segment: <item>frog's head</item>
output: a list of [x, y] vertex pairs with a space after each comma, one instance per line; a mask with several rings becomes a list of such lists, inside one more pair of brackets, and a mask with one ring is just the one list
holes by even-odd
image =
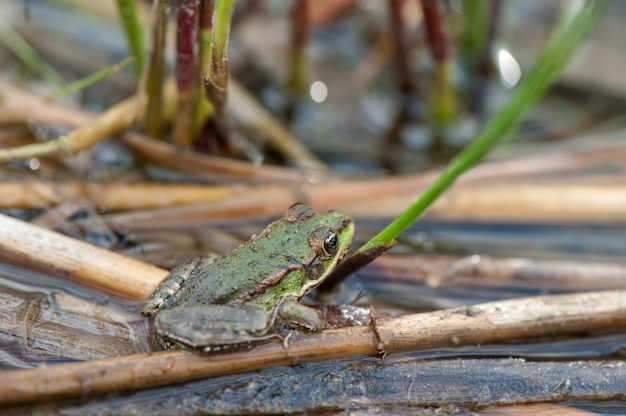
[[[352, 218], [334, 211], [318, 214], [306, 205], [299, 203], [289, 208], [283, 219], [292, 224], [292, 229], [299, 230], [306, 234], [300, 234], [308, 240], [302, 246], [306, 254], [302, 259], [303, 268], [293, 275], [299, 282], [299, 291], [292, 287], [295, 296], [302, 297], [318, 285], [333, 271], [349, 249], [354, 233], [354, 224]], [[295, 275], [301, 275], [297, 279]]]

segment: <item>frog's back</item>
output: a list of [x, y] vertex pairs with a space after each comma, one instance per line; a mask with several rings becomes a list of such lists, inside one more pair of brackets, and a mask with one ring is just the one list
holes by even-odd
[[258, 236], [245, 243], [230, 253], [218, 259], [208, 267], [203, 270], [194, 271], [193, 276], [188, 283], [185, 291], [176, 303], [210, 303], [219, 304], [238, 303], [240, 297], [250, 293], [256, 287], [263, 286], [262, 282], [282, 271], [286, 271], [304, 263], [312, 256], [312, 249], [309, 243], [309, 236], [318, 228], [323, 225], [334, 227], [344, 218], [340, 215], [332, 212], [321, 215], [314, 215], [301, 221], [290, 221], [286, 217], [271, 224]]

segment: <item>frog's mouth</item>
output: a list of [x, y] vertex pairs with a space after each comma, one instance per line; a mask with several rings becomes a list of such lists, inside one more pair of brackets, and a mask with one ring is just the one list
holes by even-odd
[[352, 219], [348, 218], [348, 223], [345, 228], [341, 233], [340, 248], [336, 256], [329, 265], [324, 278], [317, 284], [322, 286], [317, 289], [317, 297], [320, 298], [331, 293], [341, 282], [366, 265], [394, 245], [382, 247], [382, 252], [375, 254], [370, 253], [350, 256], [344, 261], [342, 261], [348, 252], [354, 233], [355, 228]]

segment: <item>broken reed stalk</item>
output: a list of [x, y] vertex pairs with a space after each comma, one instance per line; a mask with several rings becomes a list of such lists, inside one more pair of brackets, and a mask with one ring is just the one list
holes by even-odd
[[5, 371], [0, 382], [0, 405], [49, 401], [128, 391], [277, 366], [368, 355], [385, 355], [416, 350], [503, 342], [508, 340], [584, 333], [592, 331], [623, 331], [626, 324], [626, 291], [608, 291], [571, 295], [546, 296], [495, 302], [434, 312], [408, 315], [398, 318], [375, 318], [371, 325], [328, 330], [317, 333], [290, 337], [286, 346], [278, 341], [258, 346], [252, 351], [205, 355], [174, 351], [57, 365], [31, 369]]
[[232, 16], [235, 4], [235, 0], [219, 0], [214, 7], [212, 30], [212, 36], [209, 79], [211, 83], [220, 89], [226, 90], [228, 82], [228, 46], [231, 23]]
[[213, 118], [216, 124], [217, 133], [225, 149], [229, 149], [231, 145], [231, 128], [229, 115], [227, 110], [228, 94], [228, 43], [232, 16], [235, 4], [235, 0], [220, 0], [215, 5], [213, 12], [210, 59], [208, 70], [203, 71], [204, 84], [206, 97], [213, 106]]

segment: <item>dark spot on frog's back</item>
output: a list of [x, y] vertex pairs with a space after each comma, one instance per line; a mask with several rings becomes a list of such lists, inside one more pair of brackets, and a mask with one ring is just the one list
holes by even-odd
[[289, 208], [285, 216], [285, 219], [290, 222], [301, 222], [313, 216], [315, 213], [311, 208], [301, 203], [296, 203]]

